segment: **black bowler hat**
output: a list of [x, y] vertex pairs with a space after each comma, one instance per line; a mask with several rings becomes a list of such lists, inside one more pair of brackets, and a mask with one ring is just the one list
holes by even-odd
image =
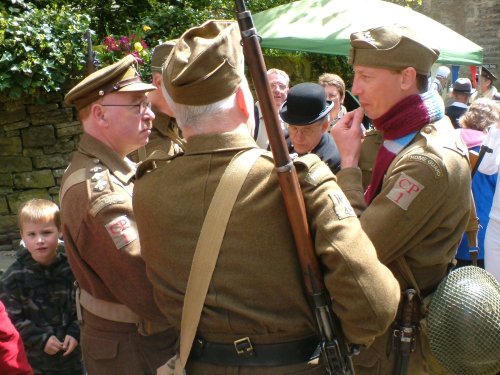
[[287, 98], [280, 108], [279, 113], [282, 119], [287, 123], [293, 125], [308, 125], [320, 120], [328, 114], [332, 109], [335, 104], [331, 101], [327, 101], [324, 89], [322, 86], [316, 83], [307, 82], [295, 85], [288, 92]]

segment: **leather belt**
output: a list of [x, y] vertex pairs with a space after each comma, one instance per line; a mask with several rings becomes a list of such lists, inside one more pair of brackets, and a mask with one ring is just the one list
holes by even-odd
[[193, 344], [189, 359], [201, 362], [222, 366], [284, 366], [307, 362], [318, 357], [319, 353], [318, 349], [319, 341], [316, 336], [296, 341], [274, 344], [253, 344], [248, 337], [246, 337], [236, 340], [231, 344], [211, 343], [197, 337]]
[[117, 322], [138, 324], [141, 320], [139, 316], [132, 311], [131, 309], [124, 305], [99, 299], [93, 296], [85, 290], [78, 287], [76, 293], [76, 306], [79, 320], [82, 320], [80, 308], [80, 305], [93, 314], [101, 318]]

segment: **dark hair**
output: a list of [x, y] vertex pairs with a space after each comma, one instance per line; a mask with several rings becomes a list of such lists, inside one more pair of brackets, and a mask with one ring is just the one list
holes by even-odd
[[429, 87], [429, 77], [426, 75], [421, 74], [417, 74], [416, 76], [416, 80], [417, 88], [421, 94], [425, 92], [428, 91]]

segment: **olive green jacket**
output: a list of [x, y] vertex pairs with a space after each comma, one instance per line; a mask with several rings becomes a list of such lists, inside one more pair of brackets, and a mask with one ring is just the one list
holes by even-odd
[[[198, 334], [208, 341], [230, 343], [239, 338], [249, 336], [254, 343], [276, 343], [309, 337], [315, 333], [315, 323], [302, 284], [302, 276], [291, 231], [271, 156], [267, 153], [256, 161], [242, 187], [229, 220], [198, 328]], [[250, 136], [236, 133], [224, 133], [189, 138], [184, 155], [166, 161], [156, 160], [152, 164], [158, 166], [135, 182], [133, 204], [145, 262], [158, 305], [170, 322], [179, 329], [185, 290], [194, 252], [202, 225], [214, 192], [225, 169], [235, 154], [242, 150], [258, 147]], [[370, 344], [377, 335], [385, 331], [394, 318], [399, 298], [399, 286], [390, 271], [378, 261], [374, 248], [362, 230], [359, 221], [328, 167], [315, 155], [307, 155], [295, 161], [303, 192], [316, 253], [324, 269], [324, 281], [333, 300], [333, 308], [339, 317], [348, 340], [360, 344]]]
[[337, 176], [340, 186], [359, 215], [362, 227], [375, 246], [379, 259], [394, 270], [404, 289], [407, 285], [392, 264], [398, 257], [404, 255], [422, 292], [432, 290], [445, 275], [448, 264], [454, 256], [468, 220], [470, 205], [470, 173], [467, 148], [463, 142], [455, 133], [447, 117], [435, 123], [425, 126], [409, 145], [396, 156], [385, 175], [380, 193], [367, 208], [364, 199], [360, 168], [348, 168], [341, 170]]

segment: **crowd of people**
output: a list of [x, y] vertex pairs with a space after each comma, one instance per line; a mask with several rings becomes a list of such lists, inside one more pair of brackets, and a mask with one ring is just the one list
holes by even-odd
[[[151, 60], [152, 84], [141, 81], [132, 55], [90, 74], [67, 93], [64, 101], [75, 108], [84, 133], [61, 182], [59, 206], [44, 199], [29, 200], [20, 207], [18, 218], [22, 244], [16, 261], [1, 277], [0, 308], [1, 327], [0, 373], [45, 375], [182, 374], [325, 374], [325, 362], [319, 358], [316, 319], [304, 290], [301, 266], [272, 153], [260, 102], [255, 103], [245, 72], [239, 27], [233, 21], [210, 21], [186, 31], [179, 39], [156, 46]], [[453, 103], [446, 109], [441, 93], [451, 70], [440, 66], [436, 79], [429, 85], [430, 70], [440, 54], [409, 29], [380, 27], [351, 34], [352, 93], [359, 99], [360, 107], [350, 112], [343, 106], [347, 87], [339, 74], [323, 73], [316, 82], [305, 82], [290, 86], [289, 74], [276, 68], [266, 71], [273, 103], [302, 193], [311, 238], [331, 304], [348, 346], [360, 349], [352, 364], [356, 374], [390, 374], [402, 362], [397, 343], [392, 346], [401, 318], [402, 292], [414, 288], [422, 299], [430, 295], [458, 260], [458, 267], [473, 264], [470, 251], [477, 251], [478, 264], [500, 280], [500, 196], [497, 175], [500, 165], [500, 106], [493, 73], [484, 68], [481, 73], [481, 88], [476, 92], [468, 78], [460, 78], [453, 83]], [[432, 374], [444, 371], [429, 350], [427, 337], [421, 334], [407, 364], [409, 374]], [[479, 219], [478, 244], [472, 249], [466, 233], [473, 209]], [[481, 154], [477, 172], [471, 177], [470, 152]], [[365, 115], [373, 121], [370, 130], [362, 124]]]

